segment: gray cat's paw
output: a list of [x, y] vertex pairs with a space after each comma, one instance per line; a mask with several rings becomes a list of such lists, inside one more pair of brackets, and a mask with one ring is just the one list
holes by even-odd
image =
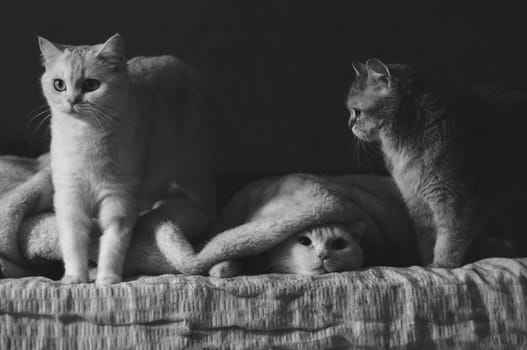
[[452, 261], [442, 261], [440, 262], [433, 262], [430, 264], [426, 265], [426, 267], [433, 268], [437, 268], [450, 269], [459, 267], [463, 264]]
[[88, 278], [87, 276], [73, 275], [64, 275], [61, 280], [62, 283], [69, 284], [73, 284], [86, 283], [88, 282]]
[[428, 267], [437, 268], [456, 268], [462, 266], [464, 263], [465, 258], [462, 250], [448, 249], [439, 249], [436, 245], [434, 253], [434, 257], [432, 263], [428, 265]]
[[215, 265], [210, 269], [208, 273], [210, 277], [226, 278], [240, 275], [242, 271], [241, 264], [236, 261], [225, 261]]
[[122, 277], [114, 274], [107, 274], [109, 275], [105, 275], [97, 276], [95, 283], [97, 285], [107, 285], [114, 284], [118, 283], [122, 281]]

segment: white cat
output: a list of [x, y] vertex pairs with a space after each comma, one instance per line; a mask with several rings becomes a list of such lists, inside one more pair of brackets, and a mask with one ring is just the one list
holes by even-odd
[[[226, 261], [215, 265], [209, 271], [209, 276], [220, 277], [230, 277], [248, 272], [245, 266], [251, 265], [254, 271], [250, 273], [289, 273], [309, 275], [315, 275], [333, 272], [355, 270], [364, 267], [365, 257], [360, 241], [366, 230], [366, 224], [361, 222], [350, 225], [342, 225], [336, 224], [316, 226], [292, 236], [269, 250], [265, 255], [251, 259], [250, 265], [242, 261]], [[253, 265], [261, 265], [256, 267]]]
[[292, 273], [308, 275], [324, 274], [332, 272], [356, 270], [364, 266], [364, 254], [359, 242], [366, 226], [359, 224], [352, 228], [341, 225], [325, 225], [314, 227], [289, 238], [270, 250], [267, 271], [279, 273]]
[[[210, 220], [200, 220], [198, 231], [204, 231], [214, 216], [214, 188], [209, 167], [207, 125], [200, 110], [201, 92], [195, 72], [173, 56], [139, 57], [126, 61], [122, 39], [117, 33], [102, 44], [90, 46], [76, 46], [56, 45], [43, 38], [39, 39], [45, 70], [41, 80], [43, 92], [52, 111], [51, 128], [52, 138], [50, 152], [54, 193], [54, 203], [59, 231], [59, 241], [65, 266], [64, 283], [88, 282], [88, 248], [94, 221], [98, 224], [101, 232], [96, 283], [106, 284], [119, 282], [122, 277], [123, 263], [131, 237], [131, 233], [139, 213], [151, 209], [156, 201], [156, 215], [163, 215], [169, 220], [181, 220], [174, 208], [189, 205], [201, 219], [204, 212]], [[172, 197], [178, 197], [176, 203], [170, 203]]]

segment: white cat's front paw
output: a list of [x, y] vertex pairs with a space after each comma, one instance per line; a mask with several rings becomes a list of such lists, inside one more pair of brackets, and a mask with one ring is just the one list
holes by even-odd
[[86, 283], [88, 282], [88, 278], [87, 276], [73, 275], [64, 275], [61, 280], [62, 283], [69, 284], [73, 284]]
[[236, 276], [241, 274], [241, 266], [239, 262], [235, 261], [224, 261], [213, 266], [209, 271], [209, 276], [214, 277], [222, 278], [226, 278]]
[[89, 269], [88, 277], [90, 282], [91, 282], [95, 281], [97, 274], [97, 267], [93, 267]]
[[105, 275], [97, 276], [97, 277], [95, 281], [95, 284], [100, 285], [107, 285], [114, 284], [118, 283], [122, 281], [122, 277], [114, 274], [107, 274], [109, 275]]

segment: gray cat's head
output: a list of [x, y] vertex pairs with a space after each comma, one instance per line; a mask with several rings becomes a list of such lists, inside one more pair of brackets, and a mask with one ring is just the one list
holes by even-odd
[[414, 74], [413, 70], [407, 65], [386, 65], [377, 59], [369, 59], [365, 64], [360, 62], [352, 62], [356, 77], [351, 86], [347, 99], [347, 105], [350, 115], [348, 124], [355, 136], [364, 141], [378, 141], [382, 132], [392, 127], [400, 110], [401, 105], [410, 91], [408, 85]]
[[88, 120], [92, 120], [102, 115], [111, 116], [114, 108], [124, 101], [127, 91], [127, 76], [123, 42], [119, 34], [115, 34], [104, 43], [91, 46], [77, 46], [57, 45], [39, 36], [39, 41], [45, 72], [41, 79], [43, 92], [53, 113], [54, 118], [58, 115], [65, 118], [73, 117]]
[[269, 259], [269, 272], [292, 273], [311, 275], [322, 274], [331, 272], [355, 270], [364, 266], [364, 256], [360, 244], [360, 240], [366, 229], [366, 223], [359, 222], [348, 226], [340, 225], [326, 225], [310, 228], [291, 237], [270, 250]]

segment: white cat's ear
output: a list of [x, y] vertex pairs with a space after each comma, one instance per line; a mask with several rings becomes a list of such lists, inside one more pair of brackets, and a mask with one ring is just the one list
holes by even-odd
[[124, 42], [122, 38], [118, 32], [111, 37], [103, 44], [101, 46], [99, 50], [95, 56], [101, 56], [114, 58], [123, 59], [123, 61], [125, 57], [124, 46]]
[[62, 50], [59, 46], [44, 38], [39, 36], [38, 39], [39, 45], [44, 62], [44, 63], [47, 62], [51, 61], [55, 59], [62, 54]]
[[368, 76], [377, 81], [382, 81], [389, 82], [391, 77], [389, 69], [383, 62], [375, 58], [367, 60], [366, 67], [368, 74]]
[[366, 65], [363, 63], [359, 61], [353, 61], [352, 64], [354, 70], [357, 77], [362, 75], [366, 75], [367, 73]]

